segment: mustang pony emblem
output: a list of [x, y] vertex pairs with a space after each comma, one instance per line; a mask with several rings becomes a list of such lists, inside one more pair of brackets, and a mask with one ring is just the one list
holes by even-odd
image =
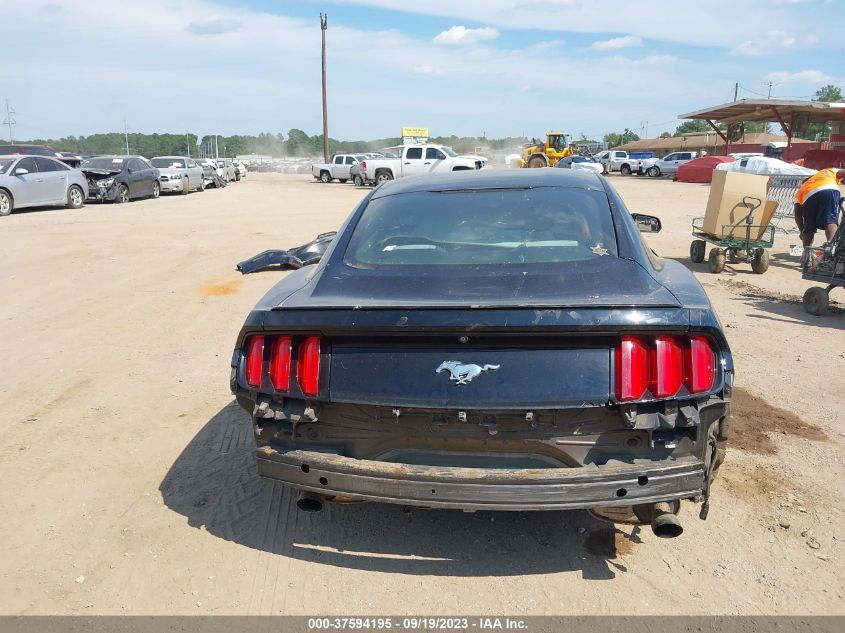
[[445, 361], [436, 369], [435, 373], [439, 373], [445, 370], [450, 373], [450, 380], [455, 381], [455, 385], [464, 385], [468, 383], [483, 372], [488, 371], [493, 371], [499, 369], [501, 365], [496, 365], [486, 364], [482, 366], [474, 364], [464, 364], [460, 361], [453, 361]]

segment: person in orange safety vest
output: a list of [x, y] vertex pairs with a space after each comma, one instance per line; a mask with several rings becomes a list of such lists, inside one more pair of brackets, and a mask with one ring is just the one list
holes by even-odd
[[845, 180], [845, 170], [838, 170], [834, 168], [821, 170], [804, 181], [795, 195], [795, 220], [801, 233], [802, 242], [804, 247], [812, 246], [816, 230], [820, 229], [825, 231], [827, 241], [831, 240], [836, 231], [839, 220], [841, 194], [837, 182]]

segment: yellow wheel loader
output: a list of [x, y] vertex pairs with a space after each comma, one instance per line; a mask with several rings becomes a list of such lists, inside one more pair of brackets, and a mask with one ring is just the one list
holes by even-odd
[[520, 166], [529, 168], [552, 167], [561, 159], [577, 153], [577, 148], [569, 144], [569, 134], [562, 132], [549, 132], [546, 137], [546, 144], [531, 145], [523, 148]]

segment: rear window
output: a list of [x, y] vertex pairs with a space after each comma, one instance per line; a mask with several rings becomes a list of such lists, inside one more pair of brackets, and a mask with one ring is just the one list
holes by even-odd
[[363, 268], [382, 265], [506, 265], [558, 263], [582, 261], [617, 255], [616, 240], [607, 196], [601, 191], [556, 187], [542, 187], [530, 189], [497, 189], [449, 192], [424, 192], [401, 194], [374, 199], [367, 206], [353, 231], [344, 259], [351, 266]]
[[152, 166], [159, 168], [185, 168], [185, 163], [184, 159], [178, 158], [154, 158], [151, 160]]

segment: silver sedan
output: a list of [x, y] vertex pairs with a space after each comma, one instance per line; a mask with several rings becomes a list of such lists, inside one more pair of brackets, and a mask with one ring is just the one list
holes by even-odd
[[161, 192], [179, 192], [186, 195], [190, 190], [205, 191], [205, 182], [203, 170], [192, 158], [179, 156], [162, 156], [152, 158], [150, 162], [155, 167], [159, 169]]
[[73, 169], [61, 162], [52, 158], [39, 156], [0, 156], [0, 216], [9, 215], [13, 209], [37, 206], [66, 206], [70, 208], [79, 208], [83, 206], [88, 194], [88, 183], [86, 177], [77, 169]]

